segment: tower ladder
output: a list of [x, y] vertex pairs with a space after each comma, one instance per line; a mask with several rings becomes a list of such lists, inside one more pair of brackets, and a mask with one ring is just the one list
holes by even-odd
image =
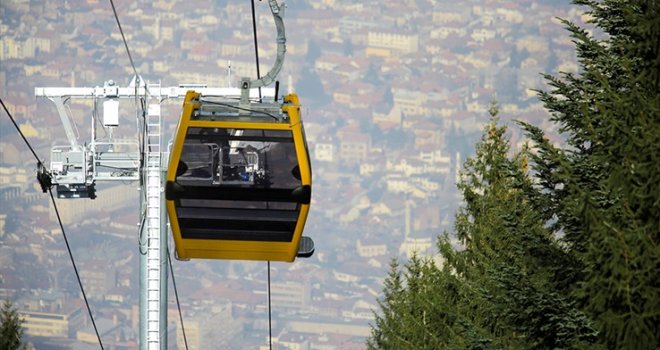
[[[147, 280], [146, 292], [147, 314], [146, 320], [147, 334], [147, 349], [152, 350], [159, 350], [163, 348], [162, 339], [163, 333], [161, 332], [163, 319], [161, 313], [167, 310], [161, 310], [162, 294], [162, 285], [161, 280], [162, 276], [161, 245], [161, 229], [163, 217], [161, 211], [162, 202], [161, 157], [161, 127], [160, 96], [151, 96], [146, 117], [145, 140], [145, 167], [147, 242], [146, 266]], [[149, 91], [160, 91], [160, 84], [149, 84]]]

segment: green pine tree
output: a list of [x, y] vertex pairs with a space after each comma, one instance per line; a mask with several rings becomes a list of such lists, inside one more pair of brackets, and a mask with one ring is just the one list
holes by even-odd
[[393, 342], [392, 335], [400, 333], [400, 327], [402, 324], [397, 321], [401, 300], [403, 293], [402, 277], [399, 268], [399, 263], [395, 260], [390, 261], [390, 270], [384, 282], [384, 295], [378, 302], [382, 314], [375, 315], [375, 324], [372, 328], [372, 334], [367, 344], [370, 349], [380, 349], [389, 348], [389, 344]]
[[460, 288], [456, 285], [459, 281], [446, 270], [439, 269], [431, 260], [414, 257], [402, 268], [394, 259], [390, 266], [390, 271], [384, 283], [384, 295], [379, 301], [380, 313], [376, 314], [370, 337], [367, 342], [368, 349], [433, 349], [446, 348], [453, 344], [458, 344], [462, 339], [461, 333], [463, 329], [462, 325], [470, 322], [462, 320], [456, 309], [458, 302], [462, 297], [458, 295]]
[[495, 349], [499, 348], [520, 349], [579, 348], [590, 344], [596, 337], [590, 322], [570, 298], [562, 293], [562, 285], [554, 283], [563, 267], [572, 262], [545, 224], [543, 213], [538, 211], [532, 198], [539, 197], [527, 172], [527, 157], [524, 151], [511, 155], [510, 144], [505, 136], [506, 128], [497, 124], [497, 109], [494, 104], [490, 110], [491, 120], [476, 148], [476, 155], [466, 161], [459, 186], [466, 203], [456, 216], [455, 233], [466, 249], [457, 251], [450, 245], [448, 235], [441, 239], [439, 248], [445, 260], [444, 267], [437, 267], [431, 261], [415, 258], [406, 264], [402, 274], [395, 263], [385, 283], [384, 296], [380, 303], [381, 314], [377, 315], [369, 343], [370, 349], [431, 349], [446, 348]]
[[591, 343], [595, 334], [589, 321], [570, 299], [563, 295], [561, 286], [555, 283], [562, 270], [573, 262], [549, 230], [545, 226], [544, 216], [537, 208], [532, 198], [538, 195], [527, 172], [527, 157], [525, 149], [510, 156], [510, 145], [505, 136], [506, 128], [497, 124], [497, 109], [493, 105], [490, 111], [492, 119], [476, 149], [476, 156], [467, 159], [459, 187], [465, 200], [465, 206], [459, 210], [456, 220], [456, 235], [466, 247], [464, 251], [453, 253], [444, 242], [443, 254], [473, 292], [469, 299], [474, 312], [471, 316], [478, 328], [488, 330], [495, 347], [528, 349], [575, 348]]
[[573, 23], [564, 21], [573, 38], [582, 70], [578, 75], [546, 76], [552, 89], [539, 95], [566, 138], [567, 146], [562, 148], [553, 147], [538, 128], [524, 124], [529, 136], [535, 140], [538, 152], [533, 157], [533, 166], [540, 180], [541, 194], [534, 200], [544, 204], [546, 219], [555, 218], [554, 232], [563, 235], [568, 251], [577, 263], [569, 266], [562, 274], [563, 284], [598, 328], [600, 345], [614, 349], [660, 349], [660, 272], [660, 250], [658, 246], [660, 235], [660, 84], [660, 4], [656, 1], [579, 1], [574, 2], [588, 6], [594, 24], [608, 35], [599, 40]]
[[22, 324], [24, 321], [19, 315], [11, 302], [6, 299], [0, 310], [0, 350], [11, 350], [26, 349], [26, 346], [21, 347], [23, 332]]

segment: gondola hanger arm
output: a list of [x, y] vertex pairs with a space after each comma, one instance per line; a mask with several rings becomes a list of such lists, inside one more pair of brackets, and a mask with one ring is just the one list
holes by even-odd
[[286, 49], [286, 42], [285, 29], [283, 19], [284, 5], [280, 6], [276, 0], [269, 0], [269, 5], [275, 24], [277, 32], [276, 43], [277, 41], [277, 54], [275, 62], [270, 71], [263, 77], [253, 80], [249, 78], [242, 78], [241, 83], [241, 103], [248, 103], [249, 95], [249, 90], [252, 88], [257, 88], [267, 86], [274, 82], [283, 65]]

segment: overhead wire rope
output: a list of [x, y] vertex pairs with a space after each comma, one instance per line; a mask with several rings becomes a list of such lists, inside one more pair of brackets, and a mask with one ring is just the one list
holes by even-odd
[[44, 164], [42, 162], [22, 132], [12, 116], [8, 109], [4, 103], [0, 97], [0, 103], [16, 129], [30, 150], [33, 155], [36, 159], [38, 161], [39, 165], [40, 165]]
[[[52, 193], [52, 188], [47, 187], [57, 217], [60, 228], [62, 232], [67, 249], [79, 286], [91, 320], [94, 329], [100, 346], [102, 350], [104, 349], [99, 332], [94, 319], [78, 270], [68, 240], [55, 199]], [[43, 164], [41, 160], [36, 153], [31, 145], [18, 126], [15, 120], [0, 97], [0, 103], [18, 132], [34, 156], [41, 168]]]
[[[142, 79], [138, 73], [135, 65], [122, 27], [113, 0], [109, 0], [119, 30], [132, 68], [135, 75], [135, 100], [136, 104], [139, 104], [142, 111], [142, 124], [145, 136], [148, 132], [148, 126], [145, 115], [145, 102], [143, 98], [138, 98], [137, 89]], [[138, 129], [138, 135], [140, 146], [140, 168], [143, 168], [144, 164], [145, 143], [146, 141], [145, 137], [140, 138], [140, 134]], [[142, 190], [142, 195], [146, 201], [146, 192]], [[148, 89], [145, 83], [145, 94], [148, 93]], [[140, 178], [141, 186], [142, 187], [144, 179]], [[139, 236], [141, 233], [142, 229], [140, 229]], [[137, 118], [139, 120], [139, 111]], [[138, 122], [138, 128], [139, 126], [139, 121]]]
[[138, 82], [139, 76], [129, 49], [125, 35], [119, 20], [117, 12], [113, 0], [109, 0], [113, 11], [116, 22], [120, 31], [121, 36], [130, 61], [130, 63], [132, 67], [136, 77], [136, 87]]
[[80, 276], [67, 238], [55, 199], [52, 192], [52, 188], [48, 188], [49, 193], [51, 198], [58, 221], [60, 227], [62, 231], [67, 250], [71, 260], [75, 273], [77, 279], [90, 317], [101, 349], [104, 349], [98, 329], [93, 316], [91, 310], [86, 294], [84, 290]]
[[[148, 130], [145, 113], [145, 100], [142, 98], [138, 99], [136, 94], [136, 104], [139, 102], [142, 113], [140, 114], [136, 107], [136, 127], [138, 135], [139, 149], [140, 158], [139, 168], [141, 171], [141, 175], [139, 179], [140, 187], [140, 194], [142, 197], [142, 203], [147, 203], [147, 195], [145, 190], [144, 192], [144, 185], [146, 182], [146, 172], [143, 171], [145, 164], [145, 147]], [[147, 210], [146, 205], [141, 212], [141, 217], [138, 232], [138, 248], [140, 255], [147, 256], [147, 252], [146, 248], [148, 244], [146, 239], [143, 240], [144, 229], [144, 225], [146, 221]], [[142, 128], [140, 128], [140, 119], [142, 122]], [[139, 132], [143, 129], [143, 133]], [[146, 250], [142, 250], [144, 246]], [[148, 150], [151, 150], [150, 146]]]
[[[114, 15], [124, 43], [125, 48], [135, 75], [136, 102], [138, 101], [142, 111], [142, 119], [144, 134], [140, 141], [140, 151], [141, 157], [140, 166], [142, 170], [144, 167], [144, 163], [145, 145], [148, 137], [148, 124], [146, 118], [145, 108], [146, 101], [145, 99], [147, 94], [149, 94], [148, 88], [145, 83], [145, 98], [138, 99], [137, 93], [138, 85], [142, 80], [136, 69], [129, 47], [119, 20], [118, 15], [113, 0], [110, 0]], [[169, 262], [177, 304], [179, 311], [180, 319], [182, 330], [185, 329], [182, 317], [177, 287], [175, 282], [174, 273], [172, 269], [172, 265], [168, 248], [167, 253], [167, 257]], [[146, 207], [142, 214], [141, 223], [138, 239], [139, 249], [140, 254], [144, 254], [142, 250], [142, 243], [141, 238], [144, 230], [143, 227], [146, 217]], [[143, 188], [145, 180], [146, 174], [140, 179], [141, 183], [141, 188]], [[186, 337], [184, 332], [184, 340], [186, 345], [186, 349], [188, 349]], [[142, 194], [146, 200], [146, 193], [143, 189]], [[149, 151], [151, 151], [151, 147], [149, 145]]]
[[146, 250], [143, 251], [143, 246], [144, 248], [147, 244], [146, 238], [143, 242], [144, 223], [145, 225], [146, 217], [146, 207], [141, 213], [141, 218], [139, 226], [138, 239], [138, 248], [139, 254], [144, 256], [148, 255]]
[[[271, 300], [271, 284], [270, 263], [270, 259], [267, 262], [267, 286], [268, 310], [269, 332], [269, 349], [272, 350], [272, 323]], [[257, 75], [257, 79], [261, 79], [260, 72], [259, 61], [257, 33], [256, 22], [255, 7], [254, 0], [251, 0], [251, 11], [252, 17], [253, 33], [255, 53], [256, 69]], [[262, 99], [261, 87], [258, 88], [259, 94], [259, 100], [261, 103]], [[278, 119], [272, 115], [268, 113], [262, 112], [263, 113], [269, 115], [274, 118]]]
[[182, 331], [185, 347], [186, 350], [188, 350], [188, 343], [183, 320], [182, 313], [179, 301], [178, 291], [177, 290], [177, 286], [174, 274], [172, 261], [171, 258], [169, 248], [167, 250], [167, 256], [169, 264], [172, 280], [173, 285], [175, 293], [175, 296], [177, 304], [179, 316], [181, 324]]
[[[138, 98], [137, 91], [138, 85], [141, 80], [136, 68], [123, 30], [113, 0], [110, 0], [110, 2], [117, 25], [119, 30], [132, 68], [135, 75], [135, 103], [140, 106], [142, 113], [140, 114], [136, 107], [136, 116], [138, 132], [138, 139], [140, 151], [140, 169], [144, 169], [146, 135], [148, 134], [148, 126], [145, 115], [145, 100], [142, 98]], [[143, 243], [142, 238], [146, 216], [146, 208], [141, 212], [141, 216], [138, 235], [139, 254], [146, 255], [146, 251], [143, 252], [142, 247], [148, 243]], [[144, 174], [140, 179], [140, 187], [144, 188]], [[142, 197], [146, 202], [146, 193], [143, 189], [141, 192]], [[142, 124], [143, 136], [140, 132], [140, 116], [142, 120]]]
[[267, 272], [268, 278], [267, 288], [268, 290], [267, 294], [268, 298], [268, 304], [269, 324], [269, 349], [273, 350], [272, 349], [272, 327], [271, 306], [271, 276], [270, 267], [271, 263], [269, 259], [267, 262], [268, 274]]
[[[269, 349], [272, 350], [272, 328], [271, 305], [271, 262], [269, 259], [267, 262], [267, 291], [268, 311], [269, 319], [268, 317], [269, 325]], [[268, 168], [268, 151], [264, 155], [264, 159], [265, 167]], [[265, 130], [262, 130], [262, 134], [265, 138]], [[269, 202], [266, 202], [267, 209], [269, 209]], [[269, 147], [265, 146], [264, 148]]]
[[[255, 53], [256, 65], [257, 79], [261, 79], [260, 72], [259, 61], [258, 46], [257, 31], [256, 26], [256, 22], [255, 7], [254, 0], [251, 0], [251, 9], [253, 29], [253, 33]], [[259, 100], [261, 103], [262, 99], [261, 87], [258, 88], [259, 94]]]

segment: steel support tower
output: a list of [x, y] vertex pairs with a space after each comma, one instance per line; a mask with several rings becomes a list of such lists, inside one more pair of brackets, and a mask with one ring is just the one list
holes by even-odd
[[[103, 87], [63, 87], [35, 88], [35, 96], [48, 98], [54, 103], [62, 123], [68, 142], [66, 146], [55, 146], [51, 149], [50, 162], [46, 169], [52, 176], [52, 183], [56, 187], [58, 198], [95, 198], [95, 182], [118, 181], [139, 181], [140, 222], [139, 226], [140, 280], [140, 324], [139, 341], [141, 350], [167, 350], [168, 260], [168, 234], [164, 192], [165, 173], [168, 166], [168, 155], [163, 139], [163, 120], [161, 116], [161, 103], [166, 100], [183, 100], [187, 91], [194, 90], [204, 95], [229, 96], [240, 98], [242, 90], [237, 88], [210, 88], [200, 84], [193, 84], [165, 87], [158, 84], [145, 84], [140, 77], [135, 77], [128, 87], [118, 87], [111, 81], [106, 82]], [[138, 129], [135, 143], [123, 140], [100, 140], [97, 136], [96, 126], [100, 118], [98, 105], [103, 105], [102, 124], [110, 128], [119, 127], [119, 100], [143, 99], [148, 109], [142, 112], [142, 125], [138, 117]], [[65, 104], [73, 99], [90, 99], [94, 101], [91, 125], [91, 141], [81, 145], [76, 136], [75, 125]], [[275, 88], [262, 89], [262, 98], [274, 98]], [[249, 98], [259, 98], [257, 89], [250, 89]]]

